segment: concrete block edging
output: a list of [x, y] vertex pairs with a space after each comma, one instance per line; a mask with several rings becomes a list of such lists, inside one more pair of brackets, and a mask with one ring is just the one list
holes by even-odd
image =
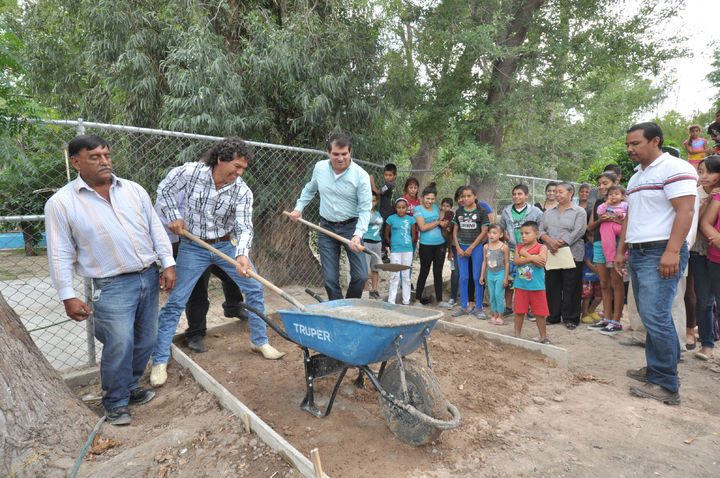
[[[298, 470], [305, 478], [316, 478], [314, 467], [312, 462], [260, 418], [256, 414], [203, 369], [178, 347], [174, 343], [171, 348], [171, 354], [175, 361], [190, 372], [201, 387], [216, 397], [222, 406], [235, 413], [236, 417], [241, 420], [247, 414], [251, 430], [265, 443], [280, 454], [284, 459]], [[322, 477], [329, 478], [324, 472]]]

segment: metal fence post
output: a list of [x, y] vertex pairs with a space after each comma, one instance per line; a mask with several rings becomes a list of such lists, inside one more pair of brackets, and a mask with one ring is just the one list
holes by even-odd
[[[86, 335], [88, 359], [88, 365], [92, 367], [96, 365], [96, 356], [94, 330], [94, 314], [91, 314], [86, 320]], [[92, 304], [92, 279], [88, 278], [84, 278], [85, 303]]]
[[77, 135], [84, 135], [85, 133], [85, 127], [83, 123], [83, 119], [82, 118], [78, 118], [77, 122], [76, 131]]
[[531, 188], [531, 204], [535, 204], [535, 179], [532, 179]]

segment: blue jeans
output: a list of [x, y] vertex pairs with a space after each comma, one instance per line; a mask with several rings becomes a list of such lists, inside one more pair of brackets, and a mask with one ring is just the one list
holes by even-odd
[[500, 314], [504, 313], [504, 288], [503, 284], [505, 277], [505, 270], [491, 271], [487, 271], [487, 284], [490, 296], [491, 310]]
[[[245, 300], [247, 304], [257, 309], [264, 314], [264, 299], [262, 285], [254, 279], [240, 276], [233, 265], [199, 245], [187, 239], [182, 239], [179, 247], [176, 267], [177, 281], [159, 315], [157, 339], [152, 356], [154, 365], [167, 363], [170, 355], [170, 348], [173, 336], [176, 331], [180, 318], [192, 291], [198, 281], [208, 267], [213, 264], [219, 267], [238, 285], [245, 295]], [[249, 320], [251, 342], [256, 345], [263, 345], [268, 342], [265, 322], [253, 312], [249, 312]], [[228, 240], [214, 244], [215, 248], [231, 257], [235, 257], [235, 248]]]
[[699, 334], [702, 347], [714, 348], [713, 306], [716, 299], [720, 299], [720, 294], [713, 294], [712, 286], [720, 282], [720, 276], [716, 278], [711, 277], [711, 263], [706, 256], [691, 251], [689, 259], [694, 280], [696, 299], [696, 315]]
[[[466, 257], [459, 257], [460, 283], [461, 307], [466, 310], [468, 304], [469, 264], [472, 260], [473, 274], [473, 279], [475, 287], [476, 309], [482, 311], [482, 300], [484, 292], [483, 286], [479, 282], [483, 259], [483, 249], [481, 244], [473, 249], [470, 258]], [[460, 244], [461, 249], [464, 251], [468, 249], [469, 245]]]
[[[345, 298], [361, 298], [363, 290], [368, 278], [367, 264], [363, 253], [352, 251], [348, 246], [325, 234], [318, 233], [318, 248], [321, 260], [325, 288], [330, 300], [342, 299], [343, 295], [341, 290], [339, 273], [341, 248], [345, 247], [350, 265], [350, 281]], [[331, 224], [321, 219], [320, 226], [350, 240], [353, 236], [356, 226], [356, 221], [340, 226]]]
[[647, 377], [648, 381], [674, 392], [679, 390], [677, 366], [680, 356], [680, 346], [671, 313], [673, 300], [676, 294], [678, 282], [688, 263], [688, 250], [686, 242], [680, 250], [678, 272], [671, 278], [665, 279], [660, 276], [658, 269], [660, 259], [665, 250], [665, 245], [638, 249], [630, 249], [628, 253], [628, 265], [638, 312], [647, 332], [645, 350], [647, 365]]
[[102, 388], [107, 392], [101, 400], [106, 410], [128, 405], [131, 391], [138, 388], [138, 382], [144, 372], [154, 345], [157, 333], [159, 278], [157, 267], [153, 265], [143, 273], [130, 273], [102, 279], [93, 279], [93, 299], [92, 306], [94, 313], [95, 336], [103, 345], [100, 370]]

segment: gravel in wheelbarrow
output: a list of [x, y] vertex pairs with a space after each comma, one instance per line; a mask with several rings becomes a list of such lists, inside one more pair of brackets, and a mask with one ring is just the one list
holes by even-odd
[[402, 355], [406, 355], [417, 349], [442, 316], [442, 312], [430, 309], [405, 306], [360, 299], [347, 299], [320, 303], [306, 306], [306, 313], [297, 309], [279, 310], [285, 331], [294, 342], [331, 357], [353, 365], [364, 365], [385, 361], [396, 356], [395, 340], [400, 336], [397, 344]]

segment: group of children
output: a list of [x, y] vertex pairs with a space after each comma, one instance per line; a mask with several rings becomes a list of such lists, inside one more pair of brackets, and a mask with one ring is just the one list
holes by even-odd
[[[368, 232], [363, 238], [367, 248], [377, 253], [384, 249], [391, 263], [411, 266], [417, 250], [421, 265], [416, 290], [416, 305], [429, 304], [430, 298], [423, 296], [425, 281], [432, 267], [434, 277], [435, 299], [441, 306], [452, 308], [456, 303], [456, 291], [459, 287], [460, 308], [453, 313], [455, 317], [469, 314], [481, 319], [488, 319], [482, 307], [484, 286], [488, 287], [492, 313], [489, 319], [494, 324], [504, 324], [505, 290], [512, 285], [510, 273], [513, 263], [508, 245], [504, 241], [505, 231], [490, 219], [490, 206], [478, 201], [476, 191], [470, 186], [461, 186], [456, 192], [455, 199], [443, 198], [440, 209], [435, 203], [437, 192], [433, 182], [418, 195], [419, 181], [411, 177], [405, 182], [403, 196], [391, 201], [398, 170], [393, 164], [387, 164], [384, 171], [384, 184], [379, 188], [371, 178], [373, 193], [373, 209]], [[547, 314], [547, 304], [544, 300], [544, 275], [543, 268], [547, 253], [546, 248], [538, 243], [539, 227], [538, 222], [528, 222], [522, 233], [523, 243], [516, 254], [515, 264], [519, 272], [515, 288], [523, 291], [515, 301], [518, 307], [531, 307], [537, 317], [542, 341], [547, 341], [542, 320]], [[402, 305], [411, 305], [411, 269], [391, 274], [387, 301], [395, 304], [400, 287]], [[442, 303], [442, 271], [446, 255], [451, 264], [451, 299]], [[369, 297], [380, 300], [378, 288], [378, 272], [372, 267], [377, 259], [368, 255], [370, 272]], [[525, 310], [517, 313], [515, 321], [516, 333], [519, 335]], [[454, 201], [458, 207], [453, 211]]]
[[[430, 299], [423, 296], [425, 281], [432, 267], [435, 283], [435, 298], [439, 306], [451, 308], [456, 304], [454, 296], [442, 303], [442, 270], [446, 252], [451, 264], [451, 296], [454, 292], [453, 282], [459, 283], [460, 308], [451, 314], [456, 317], [469, 314], [502, 326], [507, 312], [514, 313], [515, 334], [519, 336], [526, 313], [537, 322], [541, 342], [548, 343], [544, 322], [549, 312], [545, 293], [544, 268], [547, 257], [547, 248], [539, 243], [539, 217], [522, 208], [522, 214], [512, 208], [514, 227], [507, 231], [490, 219], [488, 206], [478, 202], [476, 190], [469, 186], [461, 186], [456, 193], [457, 210], [453, 211], [454, 199], [443, 198], [440, 209], [435, 203], [437, 193], [433, 182], [419, 194], [419, 181], [411, 176], [405, 183], [402, 197], [391, 201], [397, 175], [397, 168], [391, 164], [385, 167], [383, 187], [377, 187], [373, 178], [373, 210], [368, 232], [363, 239], [367, 247], [377, 253], [385, 252], [391, 263], [411, 266], [415, 255], [419, 251], [421, 265], [416, 293], [416, 305], [429, 303]], [[601, 219], [588, 230], [583, 278], [582, 321], [592, 323], [602, 322], [604, 329], [609, 323], [594, 312], [604, 294], [599, 281], [610, 274], [623, 220], [627, 211], [623, 188], [618, 185], [618, 178], [612, 172], [605, 172], [598, 177], [598, 194], [601, 199], [594, 205]], [[411, 269], [391, 274], [387, 301], [395, 304], [400, 287], [402, 304], [411, 305]], [[372, 268], [376, 259], [369, 255], [370, 277], [369, 297], [380, 300], [378, 288], [378, 272]], [[514, 202], [525, 207], [528, 191], [525, 185], [517, 185], [513, 191]], [[491, 315], [487, 317], [482, 306], [484, 286], [488, 287]], [[581, 197], [588, 196], [589, 184], [580, 188]], [[613, 310], [613, 297], [609, 297], [607, 310]], [[512, 308], [504, 306], [512, 301]], [[618, 316], [617, 329], [621, 330]]]

